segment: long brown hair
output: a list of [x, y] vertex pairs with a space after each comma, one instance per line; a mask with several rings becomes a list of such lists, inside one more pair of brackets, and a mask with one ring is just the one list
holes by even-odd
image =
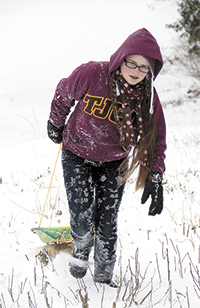
[[[149, 115], [149, 118], [145, 124], [146, 129], [146, 133], [144, 138], [140, 140], [140, 143], [138, 147], [133, 148], [133, 151], [131, 155], [124, 159], [122, 163], [119, 168], [119, 172], [122, 177], [122, 181], [121, 184], [126, 182], [127, 180], [137, 168], [139, 168], [138, 172], [138, 176], [136, 182], [135, 188], [137, 190], [144, 187], [145, 186], [145, 182], [152, 168], [154, 160], [154, 154], [156, 134], [155, 119], [155, 115], [153, 114], [154, 115]], [[142, 163], [145, 149], [146, 151], [147, 149], [147, 163], [145, 167]], [[129, 166], [127, 167], [125, 169], [125, 166]]]

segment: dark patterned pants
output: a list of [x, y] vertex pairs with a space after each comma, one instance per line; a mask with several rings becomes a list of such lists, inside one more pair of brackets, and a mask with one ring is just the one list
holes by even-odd
[[97, 281], [103, 281], [111, 279], [116, 259], [117, 225], [118, 210], [120, 205], [124, 189], [124, 185], [119, 186], [121, 178], [118, 173], [118, 168], [122, 160], [107, 162], [95, 162], [84, 159], [75, 155], [68, 150], [62, 149], [62, 160], [63, 172], [69, 208], [70, 216], [71, 233], [76, 247], [80, 250], [89, 250], [94, 244], [94, 255], [95, 265], [94, 276]]

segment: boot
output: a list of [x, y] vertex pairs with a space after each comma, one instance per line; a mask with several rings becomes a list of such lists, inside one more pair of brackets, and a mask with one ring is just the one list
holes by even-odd
[[102, 283], [104, 283], [110, 286], [110, 287], [114, 287], [116, 288], [117, 286], [112, 280], [113, 273], [115, 262], [108, 261], [103, 263], [100, 263], [96, 260], [95, 259], [94, 266], [94, 278], [95, 282]]
[[69, 270], [71, 275], [75, 278], [82, 278], [86, 275], [88, 266], [88, 260], [91, 249], [92, 248], [88, 248], [84, 250], [74, 247], [73, 253], [72, 254], [72, 258], [70, 262], [69, 263]]

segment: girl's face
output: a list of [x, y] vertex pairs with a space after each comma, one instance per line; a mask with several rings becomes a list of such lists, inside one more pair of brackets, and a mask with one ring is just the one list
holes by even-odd
[[[135, 85], [142, 81], [146, 76], [149, 70], [149, 68], [148, 64], [144, 58], [142, 56], [138, 55], [130, 55], [126, 57], [126, 59], [122, 62], [121, 67], [121, 72], [126, 81], [131, 85]], [[132, 66], [134, 67], [134, 63], [136, 66], [135, 68], [129, 68]]]

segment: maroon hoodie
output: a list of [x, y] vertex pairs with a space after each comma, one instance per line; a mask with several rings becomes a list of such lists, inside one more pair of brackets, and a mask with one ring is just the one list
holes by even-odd
[[[154, 37], [144, 28], [132, 33], [111, 57], [109, 62], [91, 62], [83, 64], [79, 67], [67, 78], [62, 79], [58, 84], [51, 106], [51, 110], [49, 118], [52, 124], [59, 127], [64, 125], [62, 147], [77, 155], [89, 160], [103, 162], [117, 160], [127, 156], [129, 152], [124, 152], [120, 145], [120, 138], [118, 128], [114, 118], [110, 93], [109, 81], [111, 72], [119, 67], [126, 56], [135, 54], [156, 59], [155, 73], [154, 80], [163, 66], [163, 62], [159, 47]], [[164, 164], [166, 145], [166, 129], [164, 115], [156, 90], [154, 88], [154, 109], [156, 121], [157, 134], [153, 169], [163, 173], [166, 169]], [[74, 107], [69, 119], [68, 116], [72, 107]]]

